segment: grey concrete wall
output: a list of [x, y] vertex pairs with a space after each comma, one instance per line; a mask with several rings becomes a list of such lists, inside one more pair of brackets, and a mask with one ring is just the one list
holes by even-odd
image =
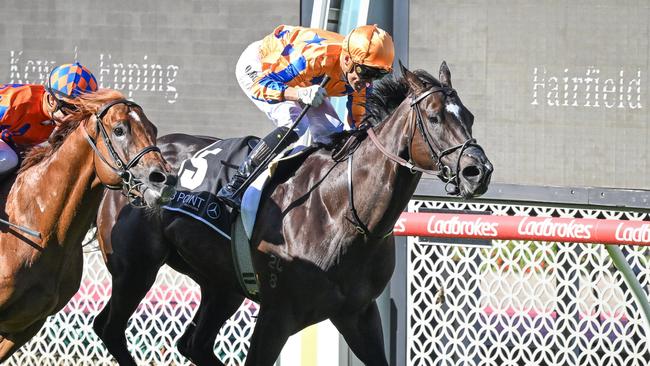
[[248, 134], [260, 134], [271, 130], [271, 124], [248, 100], [238, 86], [234, 74], [235, 64], [241, 52], [250, 43], [269, 33], [280, 23], [299, 24], [300, 0], [249, 1], [233, 0], [200, 0], [188, 1], [166, 0], [100, 0], [72, 1], [0, 0], [0, 13], [3, 19], [0, 25], [0, 83], [42, 83], [53, 65], [79, 60], [93, 71], [101, 86], [118, 89], [142, 106], [150, 119], [159, 126], [160, 134], [178, 131], [225, 137]]
[[[475, 134], [496, 165], [495, 182], [518, 184], [650, 188], [649, 129], [647, 78], [650, 49], [648, 45], [650, 5], [646, 0], [594, 1], [410, 0], [409, 18], [397, 22], [409, 22], [409, 64], [435, 73], [444, 58], [451, 67], [454, 84], [463, 99], [476, 116]], [[163, 134], [178, 131], [227, 137], [248, 134], [262, 134], [272, 129], [269, 121], [244, 97], [235, 80], [233, 70], [238, 57], [247, 44], [270, 32], [278, 23], [298, 24], [300, 16], [300, 0], [255, 1], [221, 0], [176, 1], [170, 0], [63, 1], [0, 0], [3, 20], [0, 24], [0, 82], [42, 82], [53, 65], [78, 60], [92, 68], [102, 86], [119, 89], [142, 106]]]
[[650, 2], [643, 0], [610, 1], [606, 0], [576, 1], [546, 0], [410, 0], [409, 33], [410, 66], [428, 70], [436, 74], [441, 61], [446, 60], [451, 68], [454, 87], [476, 117], [474, 134], [495, 164], [494, 180], [503, 183], [573, 186], [596, 186], [650, 189], [649, 99], [647, 86], [650, 56], [649, 37]]

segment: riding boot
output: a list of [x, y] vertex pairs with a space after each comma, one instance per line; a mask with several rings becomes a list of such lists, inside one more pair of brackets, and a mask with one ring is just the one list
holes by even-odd
[[[292, 143], [298, 140], [298, 136], [295, 131], [290, 130], [286, 127], [278, 127], [268, 135], [259, 141], [259, 142], [240, 166], [228, 183], [220, 189], [217, 195], [223, 202], [233, 208], [239, 208], [241, 205], [241, 200], [246, 187], [244, 184], [246, 181], [259, 165], [269, 158], [271, 159], [276, 156]], [[288, 133], [288, 136], [284, 140], [280, 146], [278, 146], [283, 136]], [[273, 151], [277, 145], [278, 148]]]

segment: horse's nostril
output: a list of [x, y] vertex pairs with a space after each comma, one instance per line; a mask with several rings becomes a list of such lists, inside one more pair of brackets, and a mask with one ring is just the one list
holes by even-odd
[[149, 182], [152, 183], [162, 183], [166, 182], [167, 178], [167, 177], [164, 173], [160, 171], [155, 170], [149, 173]]
[[465, 178], [473, 178], [479, 176], [481, 173], [480, 169], [478, 167], [474, 166], [468, 166], [464, 168], [463, 167], [462, 174]]

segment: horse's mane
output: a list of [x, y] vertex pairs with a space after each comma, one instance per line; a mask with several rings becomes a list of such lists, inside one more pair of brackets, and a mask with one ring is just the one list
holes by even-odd
[[59, 126], [48, 139], [48, 144], [36, 146], [26, 151], [19, 171], [19, 174], [42, 161], [47, 157], [51, 155], [58, 150], [68, 136], [78, 127], [80, 123], [87, 120], [105, 104], [110, 101], [125, 98], [120, 92], [110, 89], [100, 89], [92, 93], [83, 94], [74, 99], [66, 100], [66, 103], [74, 105], [78, 110], [69, 114], [62, 120]]
[[[384, 121], [403, 101], [408, 95], [409, 90], [408, 83], [402, 75], [398, 78], [390, 75], [373, 84], [372, 91], [368, 97], [366, 103], [366, 114], [364, 121], [371, 123], [372, 125], [376, 125]], [[412, 72], [424, 83], [427, 88], [434, 86], [441, 86], [440, 82], [426, 71], [419, 69]]]
[[[409, 87], [407, 82], [403, 76], [397, 77], [390, 75], [378, 81], [373, 84], [372, 91], [368, 96], [365, 104], [366, 112], [363, 122], [365, 124], [375, 126], [385, 121], [398, 106], [402, 103], [409, 93]], [[328, 150], [339, 150], [349, 140], [351, 136], [358, 135], [363, 131], [355, 130], [338, 132], [331, 136], [331, 142], [323, 147]], [[419, 69], [412, 72], [424, 83], [427, 88], [434, 86], [440, 87], [441, 83], [426, 71]]]

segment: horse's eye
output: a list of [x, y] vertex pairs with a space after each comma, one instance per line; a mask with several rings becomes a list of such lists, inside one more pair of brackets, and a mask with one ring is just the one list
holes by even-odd
[[114, 135], [118, 137], [120, 137], [124, 135], [125, 134], [125, 130], [124, 127], [118, 126], [113, 131]]
[[439, 114], [433, 115], [435, 116], [430, 117], [430, 121], [435, 124], [437, 124], [441, 123], [441, 115]]

